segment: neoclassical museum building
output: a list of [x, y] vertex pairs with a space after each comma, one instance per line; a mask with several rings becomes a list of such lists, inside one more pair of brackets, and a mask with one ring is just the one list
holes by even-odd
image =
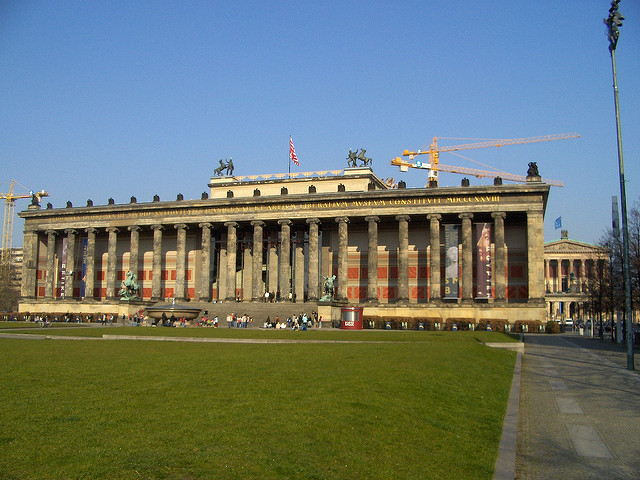
[[576, 320], [595, 316], [590, 307], [589, 282], [600, 275], [604, 269], [609, 269], [609, 250], [606, 248], [570, 239], [567, 230], [561, 230], [561, 240], [546, 243], [544, 247], [544, 273], [546, 290], [547, 318], [553, 320], [563, 321], [570, 318]]
[[[497, 178], [493, 185], [452, 187], [406, 188], [403, 182], [393, 189], [378, 178], [368, 166], [333, 171], [267, 175], [212, 177], [200, 200], [161, 199], [156, 195], [152, 202], [139, 202], [132, 196], [130, 203], [98, 205], [89, 200], [86, 206], [47, 207], [34, 203], [19, 214], [24, 220], [24, 258], [20, 310], [32, 312], [127, 312], [171, 298], [182, 303], [207, 306], [221, 301], [262, 302], [267, 291], [282, 301], [320, 305], [326, 278], [335, 276], [335, 295], [329, 304], [363, 306], [365, 314], [416, 317], [485, 319], [546, 320], [543, 223], [549, 188], [539, 177], [528, 177], [526, 184], [503, 184]], [[134, 305], [123, 301], [117, 295], [128, 272], [136, 273], [141, 300]]]

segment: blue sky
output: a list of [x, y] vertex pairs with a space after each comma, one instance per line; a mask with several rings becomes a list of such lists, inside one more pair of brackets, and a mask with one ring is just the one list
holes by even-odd
[[[200, 197], [220, 159], [233, 158], [237, 175], [287, 172], [289, 135], [293, 136], [300, 164], [292, 172], [345, 168], [348, 149], [366, 148], [378, 176], [405, 180], [410, 188], [426, 185], [426, 171], [400, 172], [388, 163], [405, 149], [425, 148], [436, 135], [440, 145], [467, 143], [472, 139], [518, 138], [569, 132], [582, 134], [576, 139], [459, 152], [468, 158], [514, 174], [525, 175], [529, 161], [537, 161], [542, 177], [564, 181], [565, 188], [552, 187], [545, 217], [545, 241], [560, 238], [553, 221], [560, 216], [572, 239], [595, 243], [611, 222], [611, 196], [620, 195], [611, 66], [603, 17], [607, 16], [611, 1], [597, 0], [476, 1], [314, 2], [13, 1], [0, 2], [0, 111], [1, 191], [6, 193], [13, 178], [17, 192], [46, 189], [55, 207], [84, 205], [89, 197], [99, 206], [112, 196], [117, 203], [128, 203], [131, 194], [148, 203], [157, 192], [162, 200]], [[621, 113], [628, 206], [640, 199], [640, 80], [640, 2], [623, 0], [619, 8], [625, 19], [616, 53]], [[441, 164], [485, 168], [460, 157], [442, 153]], [[440, 185], [460, 185], [461, 175], [440, 174]], [[14, 245], [22, 245], [22, 221], [15, 218]], [[26, 209], [28, 200], [19, 200], [15, 210]], [[471, 185], [492, 183], [471, 177]]]

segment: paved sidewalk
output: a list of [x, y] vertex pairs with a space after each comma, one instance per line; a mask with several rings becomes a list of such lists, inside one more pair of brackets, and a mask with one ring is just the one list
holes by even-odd
[[635, 352], [635, 371], [626, 370], [626, 351], [624, 346], [602, 343], [598, 340], [572, 334], [548, 335], [526, 335], [523, 361], [515, 479], [640, 479], [640, 352]]

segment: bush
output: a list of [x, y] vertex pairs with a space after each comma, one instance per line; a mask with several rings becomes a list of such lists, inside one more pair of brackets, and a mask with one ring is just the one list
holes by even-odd
[[516, 333], [523, 333], [523, 326], [526, 326], [527, 332], [530, 333], [539, 333], [539, 330], [542, 325], [542, 321], [532, 320], [518, 320], [514, 322], [514, 328], [511, 330]]
[[504, 332], [505, 325], [509, 324], [508, 319], [491, 318], [486, 319], [482, 319], [478, 321], [477, 328], [479, 330], [487, 330], [487, 325], [491, 325], [491, 330], [497, 332]]
[[560, 327], [558, 323], [552, 320], [548, 321], [547, 320], [545, 331], [547, 333], [553, 334], [554, 333], [559, 333], [560, 331]]

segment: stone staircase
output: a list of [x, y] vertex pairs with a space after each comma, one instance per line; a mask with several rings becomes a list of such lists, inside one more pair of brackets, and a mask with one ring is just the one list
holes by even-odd
[[226, 315], [233, 314], [240, 316], [244, 314], [250, 315], [253, 319], [253, 327], [262, 327], [267, 317], [275, 321], [276, 315], [282, 321], [291, 316], [306, 313], [309, 317], [313, 311], [317, 312], [318, 307], [317, 303], [309, 302], [299, 302], [295, 303], [287, 302], [276, 302], [272, 303], [258, 302], [219, 302], [215, 303], [211, 302], [195, 302], [176, 302], [186, 306], [200, 308], [200, 314], [197, 319], [201, 319], [205, 311], [207, 311], [207, 317], [210, 319], [217, 315], [219, 319], [219, 323], [220, 327], [226, 327]]

